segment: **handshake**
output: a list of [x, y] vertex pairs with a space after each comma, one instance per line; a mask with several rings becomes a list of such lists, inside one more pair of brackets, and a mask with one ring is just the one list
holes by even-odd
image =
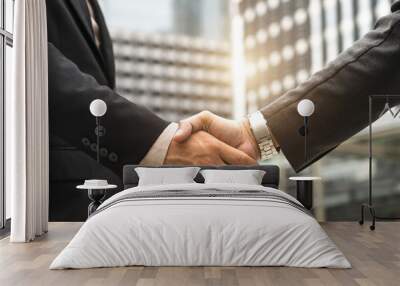
[[204, 111], [180, 122], [179, 127], [170, 145], [165, 159], [164, 164], [178, 165], [255, 165], [260, 157], [260, 152], [247, 119], [240, 121], [229, 120], [218, 116], [208, 111]]

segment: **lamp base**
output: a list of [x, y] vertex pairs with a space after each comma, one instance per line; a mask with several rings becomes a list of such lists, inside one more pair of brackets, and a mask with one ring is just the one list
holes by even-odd
[[361, 207], [361, 220], [359, 222], [360, 225], [363, 225], [364, 223], [364, 210], [365, 208], [369, 209], [372, 219], [372, 223], [370, 227], [370, 230], [375, 230], [376, 217], [375, 210], [374, 206], [373, 206], [369, 204], [362, 204]]
[[377, 216], [375, 211], [375, 207], [371, 204], [370, 204], [365, 203], [361, 205], [361, 218], [359, 222], [360, 225], [363, 225], [365, 220], [364, 214], [364, 210], [367, 209], [369, 210], [372, 220], [372, 224], [370, 226], [370, 230], [375, 230], [376, 219], [377, 220], [389, 221], [400, 220], [400, 217], [385, 217]]
[[91, 201], [91, 202], [88, 207], [88, 216], [89, 216], [96, 211], [103, 201], [105, 197], [106, 193], [104, 189], [89, 189], [88, 192], [88, 196]]
[[301, 181], [302, 180], [295, 182], [297, 183], [297, 187], [296, 196], [298, 200], [299, 201], [303, 204], [306, 209], [311, 210], [313, 206], [313, 181], [311, 180], [305, 180]]

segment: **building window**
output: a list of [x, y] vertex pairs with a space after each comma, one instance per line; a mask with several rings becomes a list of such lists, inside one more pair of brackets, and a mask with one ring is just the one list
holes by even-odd
[[6, 224], [6, 220], [10, 218], [10, 194], [5, 191], [4, 184], [4, 138], [4, 115], [5, 97], [7, 93], [11, 92], [11, 80], [12, 58], [13, 37], [14, 7], [14, 0], [0, 0], [0, 228], [4, 228]]

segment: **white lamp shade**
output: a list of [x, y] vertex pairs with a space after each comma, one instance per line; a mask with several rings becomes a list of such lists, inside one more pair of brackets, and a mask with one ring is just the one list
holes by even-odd
[[90, 111], [93, 116], [97, 117], [101, 117], [105, 114], [107, 110], [107, 106], [105, 102], [104, 101], [100, 99], [95, 99], [97, 100], [93, 100], [90, 105]]
[[298, 103], [297, 108], [298, 113], [303, 117], [308, 117], [312, 115], [314, 113], [315, 109], [314, 103], [310, 100], [309, 99], [305, 99], [303, 100], [302, 100]]

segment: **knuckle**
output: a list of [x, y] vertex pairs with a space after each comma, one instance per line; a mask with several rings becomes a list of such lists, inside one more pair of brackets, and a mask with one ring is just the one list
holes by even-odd
[[211, 113], [210, 111], [206, 110], [200, 112], [200, 116], [204, 117], [208, 117]]
[[200, 113], [200, 117], [201, 117], [203, 122], [207, 122], [210, 121], [214, 114], [210, 111], [207, 110], [203, 111]]

